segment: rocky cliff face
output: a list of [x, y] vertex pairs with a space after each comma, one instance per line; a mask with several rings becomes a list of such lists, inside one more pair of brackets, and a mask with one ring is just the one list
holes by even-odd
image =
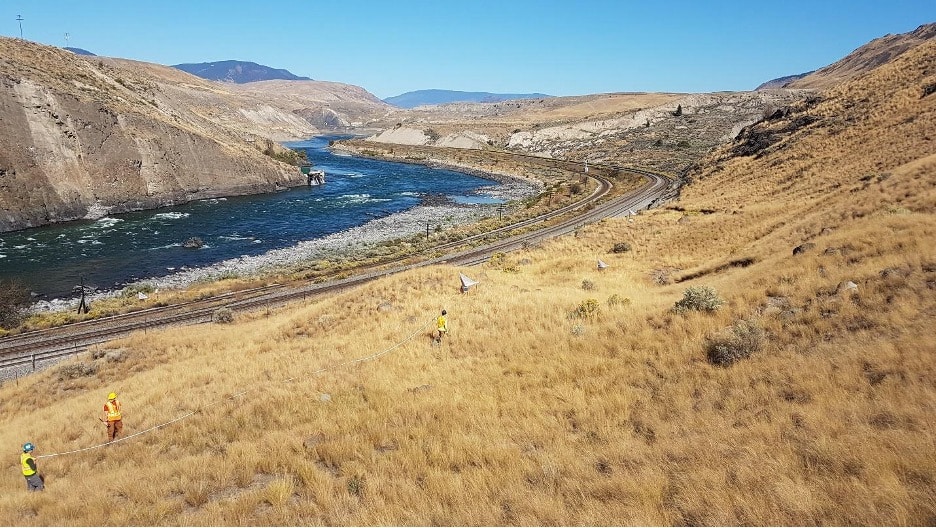
[[[274, 191], [306, 182], [298, 168], [273, 159], [286, 150], [273, 141], [311, 137], [322, 130], [303, 117], [303, 110], [316, 107], [316, 99], [328, 96], [326, 88], [312, 94], [261, 96], [255, 93], [207, 81], [169, 67], [118, 59], [79, 56], [65, 50], [16, 39], [0, 38], [0, 232], [77, 219], [162, 206], [209, 197]], [[339, 101], [332, 112], [339, 116], [343, 108]], [[371, 105], [381, 111], [386, 105], [377, 101]]]
[[59, 49], [11, 39], [0, 39], [0, 188], [0, 229], [5, 231], [123, 211], [155, 207], [212, 196], [265, 192], [303, 183], [299, 169], [275, 160], [235, 134], [217, 127], [197, 127], [194, 119], [181, 116], [156, 81], [99, 59], [81, 57]]

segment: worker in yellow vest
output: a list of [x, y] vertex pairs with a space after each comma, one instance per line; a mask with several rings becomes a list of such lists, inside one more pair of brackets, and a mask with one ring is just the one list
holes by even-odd
[[42, 491], [44, 488], [44, 477], [38, 473], [37, 466], [32, 454], [35, 448], [34, 444], [28, 442], [23, 445], [23, 452], [21, 455], [21, 461], [22, 471], [26, 481], [28, 491]]
[[108, 442], [114, 441], [118, 435], [122, 434], [122, 422], [121, 405], [117, 398], [117, 394], [112, 392], [108, 396], [108, 400], [104, 405], [104, 418], [101, 420], [106, 423], [107, 429], [107, 438]]
[[447, 331], [447, 321], [446, 317], [447, 313], [446, 310], [442, 310], [441, 315], [437, 319], [437, 330], [438, 334], [436, 339], [439, 343], [445, 335]]

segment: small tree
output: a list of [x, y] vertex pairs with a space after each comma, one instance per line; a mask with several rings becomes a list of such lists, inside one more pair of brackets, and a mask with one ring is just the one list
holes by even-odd
[[30, 303], [31, 299], [29, 290], [19, 282], [14, 280], [0, 280], [0, 327], [7, 329], [11, 329], [16, 327], [22, 322], [26, 309]]

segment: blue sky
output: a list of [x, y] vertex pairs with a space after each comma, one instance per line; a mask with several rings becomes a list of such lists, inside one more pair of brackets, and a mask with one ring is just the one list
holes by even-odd
[[808, 71], [832, 63], [876, 37], [911, 31], [920, 25], [936, 21], [936, 0], [766, 1], [542, 0], [356, 0], [343, 2], [314, 0], [150, 0], [1, 0], [0, 5], [0, 36], [19, 37], [21, 29], [25, 39], [56, 46], [72, 45], [98, 54], [169, 65], [235, 59], [255, 62], [311, 78], [359, 85], [382, 99], [420, 89], [575, 95], [626, 91], [691, 92], [749, 90], [772, 78]]

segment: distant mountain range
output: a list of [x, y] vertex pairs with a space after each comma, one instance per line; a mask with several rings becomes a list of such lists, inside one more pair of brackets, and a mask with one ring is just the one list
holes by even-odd
[[386, 103], [399, 107], [408, 109], [423, 105], [434, 105], [458, 102], [498, 102], [507, 100], [544, 98], [553, 96], [539, 93], [525, 94], [501, 94], [485, 92], [469, 92], [449, 90], [430, 89], [409, 92], [396, 96], [384, 99]]
[[758, 86], [755, 90], [777, 89], [782, 88], [789, 83], [800, 79], [814, 72], [812, 71], [804, 73], [786, 76], [768, 81]]
[[260, 81], [275, 80], [312, 80], [312, 78], [297, 76], [284, 69], [277, 69], [251, 62], [245, 61], [227, 60], [225, 61], [173, 65], [172, 67], [208, 80], [227, 82], [238, 84]]
[[77, 55], [96, 56], [95, 54], [89, 51], [80, 48], [70, 47], [63, 48]]

